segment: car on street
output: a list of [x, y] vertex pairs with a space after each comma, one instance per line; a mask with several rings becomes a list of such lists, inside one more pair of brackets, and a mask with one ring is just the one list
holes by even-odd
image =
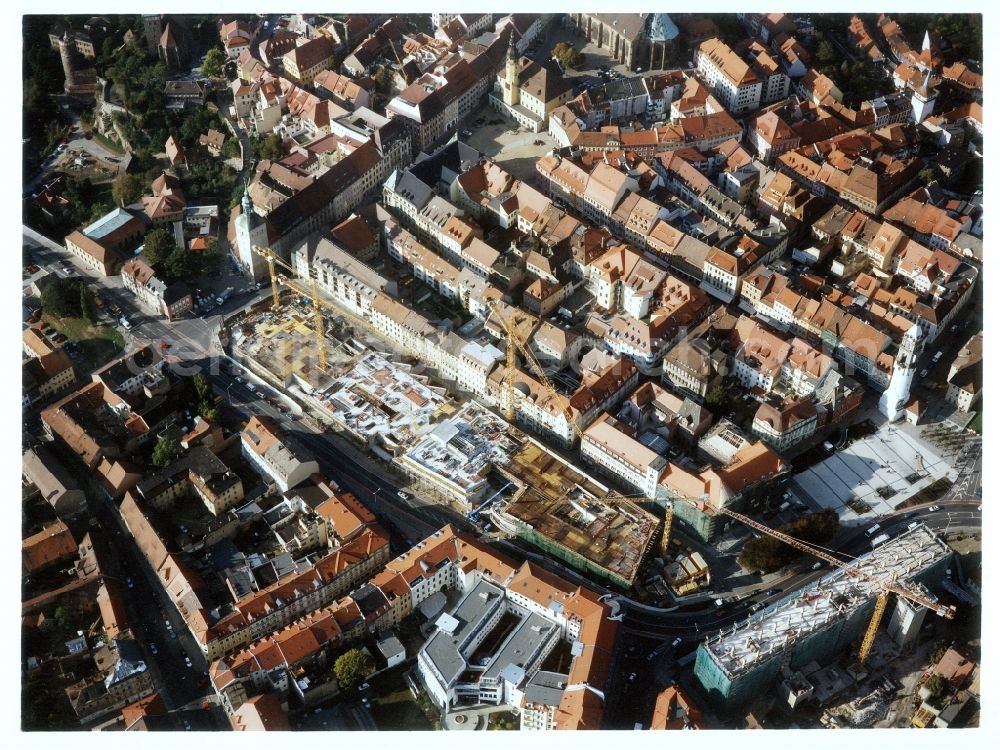
[[134, 583], [133, 578], [129, 577], [127, 578], [126, 579], [127, 586], [130, 590], [134, 587]]
[[405, 500], [409, 499], [409, 495], [405, 492], [401, 490], [397, 492], [397, 496], [404, 500]]
[[192, 662], [190, 658], [190, 657], [185, 655], [184, 657], [184, 661], [186, 665], [188, 668], [192, 668], [193, 666]]
[[936, 512], [940, 510], [940, 506], [936, 505], [933, 505], [928, 508], [928, 512]]
[[155, 643], [154, 642], [150, 642], [149, 647], [150, 645], [150, 650], [153, 655], [155, 655], [158, 653], [158, 649]]
[[681, 644], [683, 639], [681, 639], [683, 638], [679, 636], [673, 640], [671, 644], [672, 647], [675, 648]]
[[765, 594], [767, 596], [771, 596], [780, 593], [781, 589], [777, 587], [773, 587], [769, 589], [768, 589]]
[[187, 719], [183, 719], [182, 721], [182, 725], [185, 731], [189, 731], [191, 730], [191, 726], [188, 720]]

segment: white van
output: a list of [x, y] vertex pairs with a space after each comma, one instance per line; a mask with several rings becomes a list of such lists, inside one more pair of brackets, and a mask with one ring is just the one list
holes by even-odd
[[865, 532], [866, 536], [870, 537], [881, 529], [880, 524], [875, 524]]

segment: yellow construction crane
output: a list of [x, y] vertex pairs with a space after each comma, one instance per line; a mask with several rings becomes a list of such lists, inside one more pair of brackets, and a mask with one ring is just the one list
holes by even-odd
[[325, 369], [327, 365], [327, 359], [324, 341], [324, 319], [321, 305], [336, 309], [335, 305], [320, 298], [315, 280], [309, 277], [310, 287], [306, 288], [286, 275], [276, 272], [275, 263], [294, 274], [294, 268], [279, 257], [270, 248], [253, 245], [251, 250], [267, 260], [272, 294], [272, 309], [276, 311], [280, 307], [279, 282], [287, 286], [300, 295], [310, 299], [314, 316], [314, 333], [318, 363], [320, 369]]
[[513, 325], [503, 314], [496, 300], [492, 298], [486, 302], [490, 311], [505, 332], [507, 341], [506, 352], [506, 367], [503, 390], [504, 414], [508, 422], [514, 423], [516, 418], [514, 381], [516, 373], [515, 348], [520, 352], [548, 393], [562, 404], [563, 414], [578, 437], [582, 439], [583, 432], [575, 420], [568, 398], [559, 394], [555, 389], [540, 364], [516, 331]]
[[410, 81], [405, 69], [404, 64], [401, 59], [391, 38], [387, 37], [389, 45], [400, 68], [400, 74], [406, 84], [409, 85]]
[[272, 296], [272, 310], [277, 311], [280, 306], [280, 302], [275, 265], [276, 261], [287, 267], [281, 259], [276, 256], [270, 248], [253, 245], [252, 251], [264, 258], [267, 263], [268, 267]]
[[859, 665], [863, 665], [869, 654], [877, 633], [882, 618], [886, 609], [889, 597], [889, 591], [883, 590], [878, 595], [874, 612], [870, 621], [861, 645], [859, 649], [858, 660]]

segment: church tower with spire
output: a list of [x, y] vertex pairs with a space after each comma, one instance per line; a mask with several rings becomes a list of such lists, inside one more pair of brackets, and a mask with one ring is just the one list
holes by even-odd
[[937, 92], [932, 86], [931, 81], [931, 73], [928, 69], [925, 74], [924, 79], [920, 85], [914, 88], [911, 98], [912, 114], [914, 123], [919, 124], [932, 114], [934, 109]]
[[903, 409], [909, 400], [910, 394], [910, 389], [916, 368], [916, 364], [923, 347], [922, 332], [918, 325], [914, 324], [903, 337], [898, 350], [890, 379], [889, 385], [882, 395], [878, 407], [880, 412], [887, 417], [890, 422], [896, 422], [903, 414]]
[[235, 220], [236, 251], [239, 261], [244, 273], [257, 281], [263, 280], [267, 274], [267, 265], [263, 258], [251, 250], [253, 246], [267, 246], [268, 242], [267, 227], [266, 221], [254, 211], [247, 184], [241, 203], [242, 212]]
[[510, 37], [506, 62], [506, 77], [503, 94], [505, 103], [510, 106], [514, 106], [518, 105], [520, 100], [519, 79], [519, 58], [514, 37], [514, 30], [512, 26], [510, 29]]

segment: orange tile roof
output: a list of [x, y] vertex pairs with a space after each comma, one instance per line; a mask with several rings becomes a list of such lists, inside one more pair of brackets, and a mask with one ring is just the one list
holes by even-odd
[[71, 559], [77, 555], [77, 546], [72, 533], [63, 521], [60, 519], [22, 541], [22, 566], [24, 571], [30, 574], [61, 561]]

